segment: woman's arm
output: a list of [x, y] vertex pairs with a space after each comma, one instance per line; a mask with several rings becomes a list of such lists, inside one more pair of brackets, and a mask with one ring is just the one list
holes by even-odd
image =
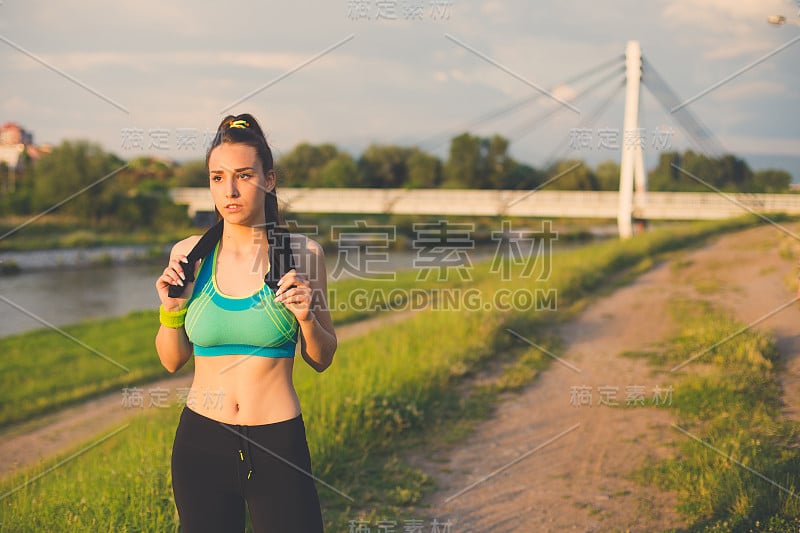
[[[300, 329], [301, 354], [306, 362], [320, 373], [331, 365], [337, 346], [337, 339], [327, 303], [327, 275], [324, 260], [324, 251], [318, 243], [302, 235], [293, 234], [291, 238], [301, 246], [293, 247], [301, 253], [295, 253], [295, 262], [299, 271], [291, 271], [282, 278], [277, 293], [278, 301], [282, 301], [297, 317]], [[296, 286], [283, 292], [283, 286], [290, 287]]]
[[[186, 307], [193, 288], [193, 283], [187, 283], [182, 298], [170, 298], [168, 294], [169, 286], [184, 283], [183, 268], [188, 268], [185, 255], [194, 245], [199, 237], [195, 236], [181, 241], [174, 246], [170, 255], [170, 263], [156, 282], [156, 288], [165, 311], [171, 312], [180, 311]], [[192, 345], [183, 326], [177, 328], [173, 328], [161, 325], [155, 339], [156, 350], [163, 366], [171, 373], [176, 372], [188, 361], [192, 354]]]
[[171, 328], [161, 325], [155, 339], [156, 349], [162, 364], [167, 371], [173, 373], [179, 370], [188, 361], [192, 354], [192, 346], [183, 327], [177, 328]]

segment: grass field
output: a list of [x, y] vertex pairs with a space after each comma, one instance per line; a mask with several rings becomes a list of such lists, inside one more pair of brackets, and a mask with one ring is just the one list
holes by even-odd
[[0, 220], [0, 235], [6, 235], [0, 242], [0, 251], [18, 251], [77, 247], [81, 248], [125, 244], [136, 244], [153, 246], [159, 254], [163, 246], [184, 238], [192, 229], [188, 225], [180, 227], [163, 227], [156, 231], [149, 229], [122, 231], [109, 226], [89, 226], [69, 216], [52, 215], [33, 221], [28, 217], [6, 217]]
[[[547, 360], [507, 332], [507, 328], [546, 344], [546, 326], [591, 294], [608, 289], [613, 280], [635, 268], [645, 268], [659, 254], [688, 246], [714, 234], [754, 224], [753, 219], [695, 224], [647, 234], [629, 241], [595, 244], [559, 254], [547, 279], [515, 278], [505, 281], [476, 267], [470, 287], [478, 291], [485, 303], [509, 287], [557, 291], [558, 312], [536, 309], [462, 308], [448, 311], [424, 310], [401, 322], [341, 343], [332, 369], [320, 375], [299, 364], [294, 379], [300, 396], [316, 475], [339, 492], [318, 485], [328, 531], [346, 531], [347, 520], [360, 516], [401, 516], [423, 511], [415, 507], [431, 484], [426, 475], [399, 460], [401, 450], [438, 440], [455, 439], [469, 428], [468, 420], [488, 414], [495, 392], [524, 385], [546, 366]], [[74, 457], [69, 453], [0, 483], [0, 531], [174, 531], [177, 527], [169, 476], [169, 456], [178, 414], [176, 407], [150, 410], [119, 429], [117, 433]], [[463, 389], [467, 377], [498, 361], [507, 369], [492, 386]], [[148, 346], [153, 342], [149, 336], [141, 342]]]
[[800, 530], [800, 451], [797, 447], [800, 425], [781, 417], [781, 392], [777, 380], [779, 361], [774, 342], [770, 337], [753, 329], [747, 330], [723, 343], [717, 342], [745, 328], [745, 324], [738, 323], [706, 302], [678, 300], [672, 302], [672, 313], [682, 329], [663, 352], [649, 354], [652, 362], [660, 368], [669, 368], [716, 345], [697, 360], [675, 385], [675, 401], [672, 405], [677, 418], [675, 423], [677, 448], [677, 457], [645, 467], [636, 475], [642, 482], [675, 491], [679, 498], [679, 509], [692, 523], [690, 531], [717, 532], [795, 532]]

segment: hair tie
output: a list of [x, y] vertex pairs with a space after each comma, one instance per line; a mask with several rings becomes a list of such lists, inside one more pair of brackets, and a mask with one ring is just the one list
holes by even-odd
[[244, 129], [250, 126], [250, 124], [245, 120], [240, 120], [242, 119], [233, 121], [229, 124], [229, 128], [239, 128]]

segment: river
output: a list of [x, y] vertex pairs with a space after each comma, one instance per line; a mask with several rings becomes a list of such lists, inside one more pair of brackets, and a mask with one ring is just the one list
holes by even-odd
[[[65, 257], [64, 250], [35, 252], [14, 254], [12, 259], [22, 267], [22, 274], [0, 276], [0, 337], [52, 325], [61, 326], [85, 320], [118, 316], [134, 310], [156, 309], [159, 303], [154, 284], [165, 264], [161, 262], [59, 268], [54, 268], [58, 257]], [[399, 271], [413, 268], [417, 253], [413, 250], [372, 253], [371, 257], [360, 253], [356, 262], [352, 255], [341, 259], [337, 269], [337, 255], [333, 252], [325, 256], [329, 277], [336, 272], [339, 278], [355, 275], [340, 268], [346, 263], [358, 263], [362, 273], [368, 260], [371, 271]], [[474, 262], [491, 257], [495, 248], [491, 246], [480, 246], [469, 250], [462, 257]], [[49, 264], [49, 268], [37, 270], [28, 268], [33, 264]]]

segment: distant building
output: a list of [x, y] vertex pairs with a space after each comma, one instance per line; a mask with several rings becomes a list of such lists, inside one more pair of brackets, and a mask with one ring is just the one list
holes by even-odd
[[33, 144], [33, 134], [17, 124], [12, 122], [7, 122], [0, 126], [0, 163], [5, 163], [14, 173], [23, 171], [24, 159], [22, 155], [27, 151], [30, 156], [38, 156], [39, 152]]
[[9, 169], [18, 172], [22, 171], [24, 158], [22, 156], [25, 150], [25, 144], [8, 145], [0, 144], [0, 164], [5, 163]]
[[31, 145], [27, 146], [27, 152], [31, 159], [37, 159], [43, 155], [51, 153], [53, 148], [51, 144], [43, 144], [39, 145]]
[[[18, 175], [24, 171], [25, 161], [30, 158], [35, 159], [45, 152], [42, 147], [33, 146], [33, 134], [11, 121], [0, 125], [0, 166], [6, 166], [8, 170], [0, 178], [0, 193], [11, 193], [15, 192]], [[24, 157], [27, 153], [28, 158]]]
[[8, 122], [0, 126], [0, 145], [33, 145], [33, 138], [32, 134], [15, 123]]

